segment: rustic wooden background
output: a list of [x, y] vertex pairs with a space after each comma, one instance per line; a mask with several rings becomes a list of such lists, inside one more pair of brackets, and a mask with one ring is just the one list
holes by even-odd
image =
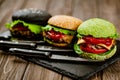
[[[11, 21], [11, 14], [17, 10], [25, 8], [36, 8], [44, 10], [46, 10], [53, 15], [61, 14], [70, 15], [81, 19], [84, 21], [87, 19], [95, 17], [98, 17], [103, 18], [110, 21], [115, 24], [116, 27], [118, 32], [120, 33], [120, 0], [0, 0], [0, 33], [1, 33], [7, 30], [4, 26], [5, 24], [6, 23]], [[19, 58], [14, 56], [4, 55], [4, 51], [0, 51], [0, 80], [72, 80], [72, 79], [52, 71], [40, 66], [34, 64], [23, 60]], [[118, 61], [116, 62], [104, 70], [99, 72], [100, 73], [96, 74], [89, 79], [90, 80], [120, 80], [120, 61]], [[119, 37], [118, 39], [120, 39]]]

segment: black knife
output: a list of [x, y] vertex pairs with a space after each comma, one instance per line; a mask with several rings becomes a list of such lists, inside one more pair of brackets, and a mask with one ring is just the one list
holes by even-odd
[[12, 41], [0, 40], [0, 47], [13, 48], [17, 47], [20, 48], [33, 48], [37, 45], [34, 43], [29, 43], [16, 41]]
[[10, 31], [6, 31], [6, 32], [0, 34], [0, 40], [10, 40], [11, 36]]
[[9, 52], [11, 52], [11, 54], [21, 55], [24, 56], [35, 57], [39, 57], [40, 59], [40, 57], [44, 58], [48, 58], [52, 55], [51, 54], [50, 52], [46, 52], [33, 50], [26, 49], [16, 48], [11, 48], [10, 47]]
[[50, 52], [46, 52], [33, 50], [25, 49], [15, 48], [11, 48], [8, 50], [12, 53], [10, 54], [17, 54], [25, 56], [31, 56], [36, 57], [34, 56], [38, 57], [42, 58], [40, 57], [52, 60], [60, 60], [71, 61], [84, 62], [101, 62], [102, 60], [101, 61], [99, 60], [85, 59], [86, 58], [76, 57], [64, 55], [53, 54]]
[[64, 48], [60, 48], [47, 45], [43, 45], [43, 43], [45, 42], [41, 41], [41, 45], [39, 41], [39, 45], [36, 43], [27, 42], [17, 41], [10, 41], [0, 40], [0, 47], [4, 47], [13, 48], [26, 48], [33, 49], [41, 51], [55, 52], [73, 52], [73, 49]]

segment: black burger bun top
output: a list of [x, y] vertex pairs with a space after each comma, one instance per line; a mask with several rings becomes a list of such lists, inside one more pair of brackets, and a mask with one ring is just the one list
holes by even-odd
[[37, 9], [29, 8], [31, 9], [25, 9], [19, 10], [13, 13], [12, 18], [13, 21], [18, 20], [18, 19], [26, 22], [29, 23], [37, 24], [42, 25], [46, 25], [48, 20], [51, 16], [47, 11], [45, 11]]
[[71, 16], [63, 15], [57, 15], [52, 17], [48, 20], [48, 24], [62, 28], [72, 30], [77, 30], [78, 26], [82, 23], [82, 20], [79, 19]]

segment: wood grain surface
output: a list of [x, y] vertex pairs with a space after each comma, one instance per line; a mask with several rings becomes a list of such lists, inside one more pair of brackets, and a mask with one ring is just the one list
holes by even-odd
[[[11, 17], [14, 12], [20, 9], [27, 8], [36, 8], [48, 11], [50, 13], [54, 16], [55, 15], [61, 14], [70, 15], [79, 18], [84, 21], [90, 18], [99, 17], [110, 21], [115, 24], [118, 33], [119, 32], [120, 34], [120, 0], [0, 0], [0, 33], [1, 33], [8, 30], [4, 27], [7, 22], [11, 22]], [[57, 73], [53, 71], [37, 65], [14, 56], [6, 55], [6, 53], [1, 50], [0, 51], [0, 80], [72, 80], [72, 79], [63, 75]], [[99, 72], [93, 76], [88, 79], [91, 80], [120, 80], [120, 61], [118, 61], [111, 65], [107, 68], [102, 71]], [[120, 38], [118, 38], [119, 39], [120, 41]]]

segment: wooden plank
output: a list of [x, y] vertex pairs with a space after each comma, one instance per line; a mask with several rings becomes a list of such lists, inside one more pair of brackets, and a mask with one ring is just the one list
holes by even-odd
[[[110, 21], [116, 25], [118, 26], [118, 21], [119, 23], [118, 18], [119, 17], [120, 17], [118, 13], [118, 9], [116, 5], [118, 3], [120, 3], [119, 0], [113, 0], [115, 1], [111, 0], [98, 0], [98, 4], [99, 8], [98, 6], [99, 13], [99, 17]], [[119, 8], [119, 10], [120, 10], [120, 9]]]
[[61, 80], [61, 78], [60, 74], [57, 73], [50, 70], [44, 68], [37, 65], [32, 64], [31, 62], [27, 67], [25, 74], [23, 78], [23, 80]]
[[119, 80], [120, 78], [120, 61], [117, 61], [117, 62], [113, 64], [103, 71], [103, 74], [102, 79], [105, 80]]
[[[120, 20], [119, 22], [120, 17], [119, 12], [120, 14], [120, 6], [119, 8], [120, 1], [118, 0], [113, 0], [115, 1], [111, 0], [100, 0], [102, 1], [98, 0], [98, 2], [99, 8], [98, 6], [99, 13], [99, 17], [110, 21], [111, 22], [116, 26], [117, 30], [118, 34], [119, 33], [120, 27]], [[120, 38], [119, 39], [120, 41]]]
[[72, 15], [79, 18], [83, 20], [83, 21], [90, 18], [98, 17], [98, 12], [97, 7], [98, 7], [96, 3], [97, 3], [96, 0], [91, 0], [93, 1], [89, 0], [75, 0], [73, 3], [74, 7], [73, 5], [73, 11]]
[[[6, 23], [11, 21], [11, 17], [13, 13], [13, 12], [23, 7], [25, 3], [26, 0], [5, 0], [1, 6], [0, 9], [0, 31], [1, 33], [7, 30], [8, 29], [4, 27]], [[6, 8], [6, 6], [7, 6], [7, 7]]]
[[90, 77], [88, 80], [101, 80], [102, 71], [100, 71], [100, 72]]
[[63, 76], [61, 80], [72, 80], [72, 79], [65, 76]]
[[0, 0], [0, 7], [1, 5], [1, 4], [6, 0]]
[[57, 15], [62, 14], [67, 15], [71, 15], [72, 11], [72, 0], [52, 0], [50, 1], [49, 2], [48, 7], [48, 11], [53, 15]]
[[27, 5], [26, 3], [25, 8], [35, 8], [43, 10], [46, 10], [47, 2], [49, 0], [34, 0], [36, 1], [32, 0], [28, 0]]
[[[21, 80], [22, 77], [27, 64], [28, 63], [14, 56], [3, 55], [5, 54], [1, 51], [0, 54], [0, 80]], [[14, 11], [18, 9], [23, 7], [24, 0], [16, 0], [18, 1], [14, 0], [6, 0], [1, 4], [0, 9], [0, 13], [1, 11], [0, 16], [0, 32], [3, 32], [7, 30], [4, 26], [6, 22], [7, 23], [9, 21], [10, 21], [11, 16]]]
[[[117, 0], [116, 1], [113, 1], [113, 0], [98, 0], [98, 5], [99, 7], [98, 7], [98, 10], [99, 10], [99, 17], [104, 18], [104, 19], [109, 19], [111, 21], [115, 22], [115, 20], [117, 15], [116, 15], [117, 14], [116, 2]], [[116, 16], [115, 15], [116, 15]]]
[[[113, 15], [117, 17], [117, 21], [115, 22], [115, 24], [117, 28], [117, 32], [120, 33], [120, 20], [119, 20], [120, 19], [120, 0], [118, 0], [116, 1], [116, 10], [118, 10], [116, 11], [116, 15]], [[120, 37], [118, 38], [120, 40]], [[117, 15], [117, 16], [116, 15]]]
[[44, 68], [31, 63], [30, 62], [26, 69], [23, 77], [23, 80], [32, 80], [37, 79], [35, 80], [40, 80], [41, 76], [41, 72], [43, 68], [44, 70]]
[[3, 80], [21, 80], [23, 74], [26, 67], [27, 62], [24, 61], [14, 56], [10, 56], [6, 55], [6, 57], [2, 51], [0, 54], [0, 79]]
[[41, 79], [42, 80], [61, 80], [61, 77], [63, 77], [59, 74], [50, 70], [46, 69], [42, 69], [42, 74], [40, 75], [43, 75]]

